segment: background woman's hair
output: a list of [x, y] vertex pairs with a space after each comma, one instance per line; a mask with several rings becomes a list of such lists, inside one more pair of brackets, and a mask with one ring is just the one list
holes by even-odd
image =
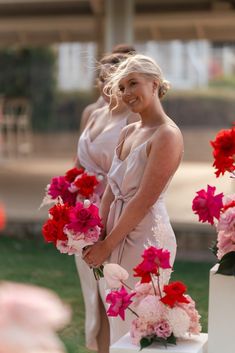
[[163, 74], [160, 68], [156, 62], [151, 58], [147, 56], [140, 54], [135, 54], [127, 57], [126, 60], [122, 61], [118, 66], [114, 73], [111, 74], [109, 80], [104, 89], [106, 91], [112, 94], [117, 95], [119, 90], [119, 84], [120, 80], [130, 74], [135, 72], [140, 73], [157, 80], [159, 84], [158, 89], [158, 95], [160, 99], [164, 96], [170, 87], [170, 83], [164, 79]]
[[122, 43], [124, 44], [119, 44], [113, 47], [112, 53], [120, 53], [132, 55], [132, 54], [136, 54], [136, 50], [134, 46], [126, 44]]

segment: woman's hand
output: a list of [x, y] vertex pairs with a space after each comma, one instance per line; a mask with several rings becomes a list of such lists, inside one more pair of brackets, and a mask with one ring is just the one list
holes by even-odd
[[91, 267], [98, 267], [102, 265], [108, 258], [110, 256], [111, 250], [108, 246], [107, 241], [103, 240], [101, 241], [100, 241], [91, 246], [87, 247], [83, 252], [83, 258], [86, 263]]

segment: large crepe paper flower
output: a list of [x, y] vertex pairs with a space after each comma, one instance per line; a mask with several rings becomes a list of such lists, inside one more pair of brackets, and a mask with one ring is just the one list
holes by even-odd
[[235, 169], [235, 162], [234, 158], [235, 154], [235, 127], [234, 125], [231, 129], [223, 130], [219, 131], [214, 141], [210, 141], [211, 144], [213, 148], [213, 152], [214, 160], [213, 166], [217, 169], [215, 173], [217, 178], [221, 174], [223, 175], [226, 171], [233, 172]]
[[84, 197], [87, 198], [91, 197], [96, 187], [99, 183], [95, 175], [90, 175], [85, 172], [84, 173], [77, 177], [73, 183], [73, 187], [77, 188], [79, 194]]
[[69, 221], [69, 213], [71, 209], [71, 207], [66, 204], [55, 204], [49, 211], [50, 218], [45, 222], [42, 229], [42, 233], [44, 238], [48, 243], [52, 242], [56, 245], [57, 241], [59, 240], [63, 241], [67, 240], [67, 236], [64, 231], [65, 226]]
[[166, 268], [171, 268], [169, 261], [170, 259], [170, 252], [167, 250], [159, 249], [155, 247], [151, 246], [145, 250], [142, 256], [144, 259], [141, 263], [134, 268], [135, 273], [133, 277], [141, 277], [141, 283], [147, 283], [151, 281], [152, 279], [151, 275], [159, 275], [159, 268], [168, 269]]
[[172, 282], [171, 284], [167, 285], [164, 286], [163, 290], [166, 294], [165, 296], [161, 298], [161, 301], [172, 308], [174, 307], [176, 303], [189, 303], [189, 301], [185, 295], [183, 294], [185, 293], [187, 289], [185, 285], [181, 282], [179, 281], [175, 281], [177, 282]]
[[73, 168], [67, 171], [65, 175], [65, 180], [69, 182], [70, 183], [74, 182], [74, 181], [78, 175], [82, 175], [80, 174], [84, 173], [84, 169], [80, 168], [79, 169], [75, 167], [76, 168]]
[[122, 319], [123, 320], [125, 320], [125, 311], [132, 302], [131, 298], [135, 295], [135, 293], [131, 293], [129, 294], [124, 287], [123, 285], [120, 289], [116, 291], [112, 291], [108, 294], [106, 298], [106, 302], [111, 305], [107, 311], [108, 316], [110, 316], [115, 317], [119, 315]]
[[145, 250], [142, 256], [144, 259], [146, 261], [150, 263], [156, 264], [159, 268], [166, 269], [171, 268], [170, 263], [170, 253], [167, 249], [157, 248], [153, 246], [148, 247], [150, 248], [145, 249]]
[[223, 206], [223, 193], [222, 193], [215, 195], [215, 192], [216, 188], [209, 185], [207, 187], [207, 191], [203, 189], [197, 192], [197, 196], [193, 199], [192, 206], [193, 212], [199, 216], [199, 221], [204, 222], [208, 222], [213, 225], [214, 223], [214, 218], [219, 219], [220, 215], [220, 212]]
[[104, 277], [107, 283], [110, 288], [119, 288], [123, 285], [123, 281], [127, 280], [129, 276], [128, 272], [122, 267], [120, 265], [116, 264], [108, 263], [109, 264], [105, 264], [103, 270]]
[[58, 336], [57, 337], [56, 331], [61, 329], [70, 322], [71, 315], [71, 311], [60, 299], [55, 293], [47, 289], [29, 285], [7, 282], [0, 283], [0, 353], [41, 353], [45, 352], [52, 353], [65, 353], [65, 348]]
[[59, 196], [63, 201], [65, 203], [69, 203], [70, 205], [74, 205], [76, 201], [76, 193], [71, 193], [69, 189], [70, 185], [70, 184], [66, 179], [64, 176], [59, 176], [57, 177], [53, 177], [47, 191], [48, 195], [51, 196], [52, 200], [56, 200]]
[[0, 231], [4, 229], [6, 224], [6, 218], [4, 208], [0, 203]]
[[99, 211], [98, 207], [93, 204], [89, 203], [84, 205], [84, 204], [79, 202], [70, 210], [69, 219], [70, 217], [69, 224], [65, 227], [70, 230], [71, 230], [76, 233], [81, 233], [86, 232], [91, 228], [93, 228], [97, 226], [102, 227], [101, 220], [99, 216]]

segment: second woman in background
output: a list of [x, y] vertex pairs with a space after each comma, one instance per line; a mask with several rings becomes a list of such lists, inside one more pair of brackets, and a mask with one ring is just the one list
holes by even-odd
[[[96, 110], [91, 114], [81, 135], [78, 143], [77, 158], [77, 165], [83, 167], [89, 172], [103, 176], [102, 186], [100, 192], [101, 196], [105, 188], [106, 184], [106, 176], [111, 166], [115, 148], [122, 128], [128, 124], [139, 120], [139, 115], [132, 112], [121, 100], [110, 102], [110, 98], [103, 93], [103, 87], [110, 73], [114, 71], [122, 61], [127, 58], [127, 54], [119, 54], [117, 53], [106, 56], [100, 61], [99, 84], [99, 88], [104, 100], [108, 103]], [[80, 279], [85, 304], [86, 316], [85, 324], [86, 340], [86, 344], [89, 349], [98, 350], [99, 353], [106, 353], [109, 345], [109, 337], [107, 337], [107, 328], [108, 322], [100, 318], [100, 312], [105, 311], [101, 299], [99, 298], [98, 285], [91, 270], [85, 262], [80, 258], [76, 256], [76, 264]]]

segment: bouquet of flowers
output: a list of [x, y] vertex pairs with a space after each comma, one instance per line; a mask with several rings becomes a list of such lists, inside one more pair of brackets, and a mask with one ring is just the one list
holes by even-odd
[[[218, 258], [219, 267], [217, 272], [226, 275], [235, 275], [235, 194], [226, 196], [222, 193], [215, 195], [216, 189], [215, 187], [208, 185], [206, 190], [204, 189], [198, 191], [197, 196], [193, 199], [192, 206], [194, 213], [198, 215], [201, 222], [208, 222], [212, 225], [215, 225], [218, 234], [216, 243], [212, 250]], [[215, 173], [217, 178], [218, 177], [226, 172], [230, 172], [232, 178], [234, 178], [235, 164], [235, 125], [231, 129], [219, 131], [214, 141], [210, 142], [213, 148], [214, 162], [213, 166], [218, 170]]]
[[151, 246], [142, 253], [143, 261], [134, 268], [134, 276], [141, 278], [141, 281], [136, 284], [134, 290], [125, 284], [128, 277], [127, 271], [117, 264], [108, 264], [104, 265], [104, 276], [108, 286], [112, 289], [106, 298], [106, 302], [110, 305], [107, 311], [108, 316], [119, 316], [125, 321], [125, 310], [128, 309], [136, 316], [131, 323], [130, 332], [132, 343], [136, 345], [140, 345], [141, 349], [150, 345], [154, 342], [159, 342], [165, 346], [176, 343], [178, 337], [183, 337], [188, 334], [199, 334], [201, 329], [199, 321], [200, 317], [195, 307], [195, 303], [189, 295], [186, 295], [186, 286], [181, 282], [173, 282], [167, 285], [161, 285], [160, 278], [164, 271], [171, 268], [169, 261], [170, 257], [169, 251]]
[[100, 174], [99, 176], [87, 172], [83, 169], [73, 168], [66, 172], [64, 176], [57, 176], [52, 178], [50, 184], [46, 188], [46, 194], [44, 198], [40, 207], [49, 204], [57, 202], [59, 197], [66, 204], [73, 206], [79, 201], [82, 202], [86, 199], [88, 199], [92, 202], [97, 203], [99, 202], [100, 187], [100, 183], [103, 178]]
[[[42, 232], [44, 239], [49, 243], [53, 243], [60, 252], [70, 255], [82, 255], [82, 251], [85, 247], [93, 244], [98, 241], [102, 226], [98, 211], [98, 207], [90, 202], [88, 199], [83, 202], [85, 203], [77, 202], [75, 206], [70, 206], [69, 204], [58, 201], [54, 206], [49, 209], [49, 219], [43, 224]], [[102, 267], [93, 269], [96, 280], [102, 276]]]

